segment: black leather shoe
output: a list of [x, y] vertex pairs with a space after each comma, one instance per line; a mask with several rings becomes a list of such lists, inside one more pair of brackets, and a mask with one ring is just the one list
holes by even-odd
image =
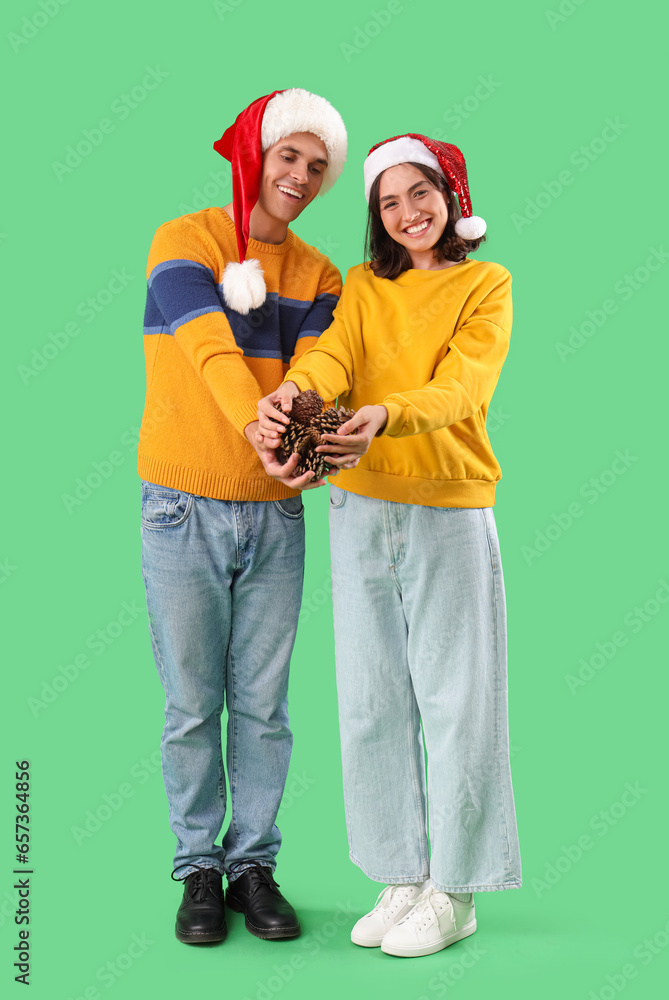
[[227, 931], [221, 873], [213, 868], [198, 868], [183, 880], [185, 884], [182, 902], [177, 913], [175, 932], [179, 941], [186, 943], [203, 943], [224, 941]]
[[257, 863], [246, 869], [227, 886], [226, 903], [231, 910], [244, 913], [246, 928], [257, 937], [264, 939], [287, 939], [299, 936], [300, 926], [294, 909], [279, 891], [270, 867]]

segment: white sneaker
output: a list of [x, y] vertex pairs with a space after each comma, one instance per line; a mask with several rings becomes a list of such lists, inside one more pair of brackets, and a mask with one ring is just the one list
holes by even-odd
[[415, 884], [410, 883], [389, 885], [381, 891], [372, 910], [357, 921], [351, 932], [351, 942], [363, 947], [377, 947], [381, 945], [384, 936], [394, 923], [404, 917], [411, 909], [421, 894], [423, 883]]
[[381, 942], [381, 950], [388, 954], [403, 957], [414, 957], [432, 954], [474, 933], [476, 929], [475, 909], [472, 895], [469, 902], [462, 902], [449, 895], [430, 886], [420, 895], [415, 904], [403, 919], [391, 926]]

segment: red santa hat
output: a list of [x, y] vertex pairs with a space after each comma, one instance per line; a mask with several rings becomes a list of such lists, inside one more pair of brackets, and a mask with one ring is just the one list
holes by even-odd
[[462, 215], [455, 223], [455, 231], [462, 239], [473, 240], [480, 239], [486, 231], [486, 222], [480, 217], [472, 214], [465, 160], [459, 148], [452, 144], [434, 140], [422, 135], [411, 133], [382, 141], [371, 148], [364, 164], [365, 195], [368, 202], [371, 188], [376, 177], [388, 168], [407, 162], [417, 162], [431, 167], [443, 175], [452, 191], [457, 194]]
[[245, 315], [265, 302], [266, 288], [260, 261], [246, 258], [249, 236], [249, 222], [251, 211], [258, 199], [261, 184], [263, 152], [290, 134], [301, 132], [311, 132], [324, 142], [328, 155], [328, 166], [325, 170], [320, 193], [324, 193], [332, 187], [343, 170], [347, 152], [347, 133], [341, 116], [327, 100], [298, 87], [274, 92], [256, 100], [238, 115], [235, 121], [214, 145], [214, 149], [231, 162], [234, 216], [240, 262], [228, 262], [223, 274], [222, 287], [226, 303], [234, 310]]

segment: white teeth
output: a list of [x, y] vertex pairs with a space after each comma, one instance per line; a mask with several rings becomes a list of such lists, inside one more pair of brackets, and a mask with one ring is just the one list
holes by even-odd
[[424, 222], [418, 225], [406, 228], [406, 232], [409, 234], [413, 234], [418, 233], [424, 230], [429, 225], [429, 220], [425, 220]]
[[301, 198], [303, 197], [302, 193], [294, 189], [280, 185], [277, 185], [280, 190], [292, 196]]

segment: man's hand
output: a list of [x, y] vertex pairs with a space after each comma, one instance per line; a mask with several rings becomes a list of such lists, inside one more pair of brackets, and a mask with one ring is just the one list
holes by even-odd
[[274, 451], [275, 445], [270, 445], [259, 431], [259, 422], [255, 421], [245, 426], [245, 435], [257, 453], [267, 474], [281, 482], [290, 489], [303, 491], [307, 489], [312, 489], [326, 484], [324, 479], [315, 479], [314, 471], [309, 471], [298, 477], [292, 475], [299, 461], [299, 455], [293, 453], [285, 464], [278, 463]]
[[299, 387], [293, 382], [289, 381], [281, 385], [272, 393], [262, 398], [258, 404], [258, 415], [259, 431], [262, 435], [267, 446], [271, 449], [276, 449], [280, 444], [281, 436], [290, 420], [285, 414], [292, 408], [292, 401], [300, 392]]
[[[323, 439], [329, 444], [318, 446], [315, 450], [324, 454], [326, 460], [341, 469], [354, 467], [369, 448], [374, 437], [386, 425], [388, 414], [386, 407], [381, 405], [365, 405], [355, 412], [353, 417], [339, 427], [336, 434], [322, 434]], [[357, 429], [356, 435], [350, 432]]]

